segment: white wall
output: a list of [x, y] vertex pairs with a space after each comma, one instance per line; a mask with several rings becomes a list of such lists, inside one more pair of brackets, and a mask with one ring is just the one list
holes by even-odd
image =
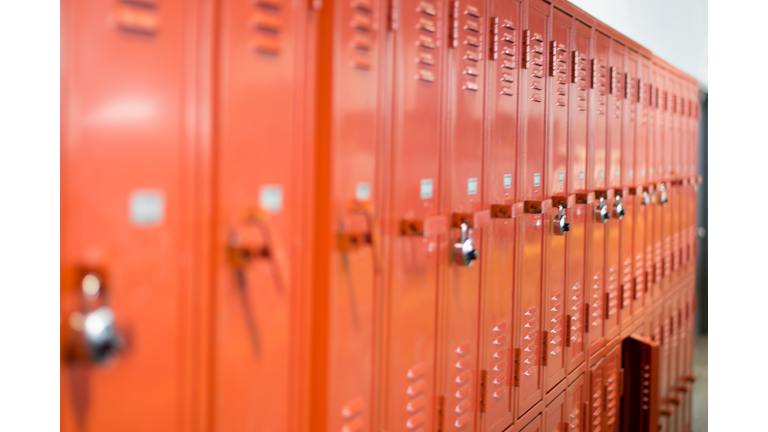
[[707, 0], [569, 0], [586, 12], [649, 49], [656, 55], [674, 66], [698, 79], [706, 87], [708, 80], [708, 7]]

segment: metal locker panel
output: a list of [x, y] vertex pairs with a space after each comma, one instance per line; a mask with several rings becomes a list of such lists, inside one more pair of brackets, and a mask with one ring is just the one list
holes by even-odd
[[[215, 170], [214, 301], [214, 351], [211, 393], [213, 428], [223, 430], [245, 430], [257, 427], [287, 429], [297, 412], [290, 384], [295, 373], [293, 365], [298, 355], [296, 298], [301, 295], [296, 275], [304, 272], [299, 259], [301, 236], [304, 220], [300, 217], [302, 205], [309, 198], [298, 179], [306, 167], [302, 156], [308, 150], [302, 133], [306, 127], [296, 112], [304, 112], [308, 101], [304, 93], [306, 51], [302, 36], [307, 17], [305, 6], [287, 4], [271, 7], [236, 1], [225, 1], [220, 4], [220, 21], [215, 39], [218, 50], [218, 79], [215, 85]], [[250, 17], [251, 21], [243, 23], [242, 16]]]
[[[624, 59], [626, 50], [625, 45], [613, 39], [611, 43], [609, 62], [609, 95], [607, 99], [607, 119], [606, 187], [610, 190], [621, 191], [621, 182], [622, 112], [624, 93]], [[611, 207], [612, 217], [606, 224], [605, 275], [605, 294], [606, 298], [605, 325], [604, 331], [606, 339], [610, 339], [619, 334], [619, 313], [621, 302], [621, 287], [622, 277], [620, 273], [619, 258], [620, 235], [621, 209], [618, 196], [608, 202]]]
[[[484, 112], [485, 74], [489, 46], [486, 39], [488, 15], [483, 1], [454, 1], [445, 4], [449, 30], [448, 49], [444, 63], [447, 69], [443, 104], [446, 137], [441, 156], [441, 180], [444, 190], [441, 208], [450, 218], [452, 228], [448, 239], [450, 260], [440, 260], [442, 278], [439, 305], [437, 386], [439, 393], [446, 396], [442, 422], [445, 429], [474, 428], [478, 406], [478, 341], [480, 282], [481, 264], [472, 262], [477, 258], [476, 251], [483, 251], [482, 234], [490, 219], [490, 212], [482, 209], [482, 192], [484, 188], [482, 174]], [[462, 225], [474, 243], [474, 249], [465, 253], [460, 249], [463, 242]], [[485, 258], [481, 252], [479, 262]]]
[[564, 391], [548, 404], [544, 411], [544, 432], [563, 432], [565, 429], [567, 415], [565, 409], [565, 403], [566, 395]]
[[570, 123], [567, 187], [568, 195], [576, 194], [576, 202], [566, 213], [570, 227], [566, 240], [567, 264], [565, 301], [566, 313], [566, 355], [567, 371], [570, 372], [584, 362], [588, 339], [585, 332], [586, 296], [585, 292], [586, 280], [585, 270], [586, 262], [586, 229], [594, 197], [594, 193], [589, 194], [587, 187], [587, 155], [588, 121], [587, 110], [589, 102], [589, 65], [592, 28], [580, 21], [576, 18], [571, 32], [570, 63], [569, 107]]
[[437, 410], [435, 396], [436, 313], [438, 265], [438, 242], [444, 241], [448, 226], [447, 218], [439, 214], [438, 199], [441, 186], [438, 182], [439, 172], [441, 121], [441, 94], [443, 83], [445, 36], [437, 30], [445, 25], [443, 15], [435, 12], [445, 7], [442, 0], [426, 0], [422, 3], [402, 7], [397, 17], [398, 29], [393, 33], [392, 96], [392, 133], [386, 199], [390, 204], [387, 215], [392, 224], [384, 229], [383, 240], [388, 246], [386, 282], [387, 324], [386, 357], [383, 385], [381, 429], [433, 429]]
[[620, 190], [616, 192], [617, 199], [621, 198], [624, 214], [619, 223], [620, 234], [619, 239], [619, 316], [620, 326], [622, 330], [632, 325], [633, 319], [634, 278], [633, 271], [633, 249], [636, 199], [635, 178], [640, 173], [635, 173], [634, 166], [634, 160], [638, 122], [638, 72], [639, 54], [629, 46], [625, 54], [623, 75], [624, 79], [622, 125], [622, 138], [620, 182]]
[[[524, 52], [520, 82], [521, 88], [525, 90], [521, 107], [522, 118], [519, 144], [518, 173], [519, 200], [533, 202], [540, 211], [544, 211], [545, 198], [544, 193], [545, 174], [544, 170], [546, 77], [546, 57], [548, 42], [550, 5], [541, 0], [529, 0], [524, 10], [523, 34]], [[543, 397], [543, 389], [541, 376], [542, 350], [542, 287], [544, 226], [548, 219], [543, 214], [527, 213], [520, 218], [518, 233], [520, 255], [518, 271], [521, 282], [516, 294], [517, 304], [516, 311], [519, 334], [516, 339], [516, 347], [520, 352], [519, 378], [517, 398], [517, 413], [518, 419]]]
[[552, 199], [552, 208], [545, 219], [547, 226], [545, 231], [547, 260], [543, 309], [546, 335], [543, 344], [543, 354], [545, 361], [545, 390], [549, 391], [566, 376], [565, 351], [566, 317], [565, 294], [566, 258], [566, 232], [560, 220], [567, 208], [575, 203], [575, 196], [571, 197], [567, 194], [566, 185], [568, 149], [568, 84], [570, 80], [569, 70], [571, 61], [568, 57], [571, 45], [570, 34], [573, 18], [554, 7], [552, 18], [551, 40], [547, 52], [549, 57], [548, 76], [549, 84], [548, 97], [550, 102], [547, 106], [549, 113], [546, 166], [546, 196]]
[[622, 403], [622, 430], [629, 432], [657, 432], [659, 401], [658, 397], [659, 375], [659, 344], [647, 338], [631, 335], [622, 341], [622, 361], [624, 373]]
[[586, 401], [587, 417], [585, 428], [590, 432], [602, 432], [604, 429], [603, 424], [603, 420], [605, 404], [605, 389], [604, 368], [605, 358], [602, 358], [591, 366], [588, 373], [589, 387], [588, 397]]
[[670, 160], [668, 168], [670, 175], [670, 179], [671, 235], [671, 261], [672, 271], [678, 271], [680, 264], [680, 228], [682, 220], [681, 208], [682, 204], [681, 189], [678, 184], [680, 169], [680, 150], [682, 146], [681, 113], [681, 90], [680, 81], [675, 70], [671, 70], [669, 75], [670, 83], [669, 110], [671, 121], [671, 132], [672, 140], [670, 143]]
[[649, 174], [653, 175], [653, 179], [656, 186], [656, 193], [652, 195], [652, 202], [654, 210], [653, 221], [654, 225], [653, 232], [653, 258], [654, 268], [652, 294], [654, 298], [661, 293], [661, 281], [664, 274], [664, 222], [666, 215], [666, 206], [668, 201], [667, 186], [664, 181], [664, 142], [666, 134], [666, 118], [664, 100], [664, 92], [666, 87], [665, 74], [661, 64], [654, 58], [652, 73], [653, 92], [652, 97], [655, 120], [653, 129], [654, 133], [653, 162], [649, 169]]
[[660, 169], [668, 197], [666, 206], [664, 204], [662, 252], [663, 277], [667, 279], [662, 284], [662, 289], [669, 290], [669, 277], [673, 270], [672, 257], [672, 246], [673, 224], [675, 216], [673, 204], [675, 200], [673, 188], [671, 183], [673, 179], [672, 166], [672, 151], [675, 140], [674, 133], [675, 129], [674, 125], [673, 106], [674, 108], [673, 81], [671, 77], [671, 71], [668, 67], [661, 73], [664, 77], [663, 92], [660, 98], [662, 109], [664, 135], [662, 145], [662, 163]]
[[586, 290], [585, 299], [587, 304], [589, 341], [589, 353], [595, 352], [605, 345], [604, 330], [605, 304], [605, 280], [604, 276], [606, 220], [601, 213], [610, 217], [609, 198], [613, 196], [606, 188], [606, 150], [607, 104], [609, 91], [608, 76], [608, 58], [610, 47], [610, 37], [594, 30], [593, 35], [593, 57], [591, 61], [591, 82], [593, 107], [589, 111], [594, 120], [590, 122], [593, 129], [593, 138], [588, 142], [593, 146], [588, 149], [591, 159], [591, 172], [588, 176], [587, 189], [595, 192], [594, 203], [589, 209], [587, 231], [588, 269], [585, 286]]
[[643, 316], [645, 304], [650, 304], [650, 299], [647, 294], [649, 286], [646, 276], [648, 268], [650, 254], [646, 252], [650, 245], [648, 241], [649, 211], [651, 204], [650, 196], [652, 191], [648, 186], [649, 178], [647, 171], [647, 163], [649, 148], [648, 144], [650, 123], [650, 59], [641, 54], [638, 59], [637, 98], [636, 138], [634, 154], [634, 169], [635, 177], [634, 182], [635, 212], [633, 242], [632, 253], [634, 257], [632, 277], [634, 285], [633, 302], [633, 314]]
[[566, 424], [564, 430], [567, 432], [581, 432], [586, 430], [585, 420], [587, 419], [586, 410], [587, 402], [585, 396], [588, 387], [585, 374], [581, 374], [576, 379], [571, 381], [568, 386], [565, 393], [566, 398], [564, 407]]
[[387, 2], [380, 0], [370, 2], [324, 3], [318, 14], [319, 35], [316, 41], [318, 56], [316, 119], [317, 133], [315, 190], [314, 267], [314, 309], [313, 321], [315, 360], [312, 366], [313, 406], [312, 415], [316, 428], [358, 430], [372, 427], [373, 410], [374, 354], [377, 313], [376, 277], [379, 271], [381, 251], [378, 224], [379, 186], [377, 182], [377, 156], [382, 139], [382, 107], [380, 91], [384, 88], [383, 61]]
[[490, 2], [489, 29], [492, 39], [489, 44], [488, 78], [486, 112], [485, 116], [487, 135], [484, 159], [483, 207], [492, 209], [492, 219], [484, 234], [485, 249], [481, 252], [486, 259], [482, 260], [482, 278], [479, 365], [481, 372], [481, 408], [480, 427], [484, 430], [502, 430], [512, 423], [514, 367], [513, 344], [513, 301], [516, 224], [519, 216], [516, 201], [517, 176], [518, 100], [518, 88], [521, 53], [521, 2], [504, 0]]
[[190, 172], [193, 137], [187, 135], [188, 114], [182, 107], [195, 102], [184, 83], [194, 74], [186, 67], [190, 61], [188, 29], [197, 23], [189, 17], [196, 16], [193, 7], [180, 0], [167, 0], [151, 10], [136, 5], [78, 1], [62, 3], [62, 43], [61, 230], [61, 361], [60, 368], [61, 431], [122, 431], [155, 429], [180, 430], [189, 426], [190, 402], [185, 396], [190, 387], [189, 345], [191, 320], [188, 300], [190, 268], [179, 260], [193, 254], [191, 243], [185, 242], [190, 202], [185, 201], [190, 186], [182, 181]]
[[608, 432], [616, 432], [620, 430], [620, 412], [621, 406], [620, 402], [621, 396], [621, 345], [619, 344], [612, 348], [605, 358], [604, 368], [605, 388], [605, 402], [603, 422], [603, 431]]

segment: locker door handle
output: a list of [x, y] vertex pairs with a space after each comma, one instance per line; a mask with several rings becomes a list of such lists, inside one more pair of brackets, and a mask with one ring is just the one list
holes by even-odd
[[665, 183], [661, 183], [659, 187], [660, 195], [660, 200], [662, 205], [666, 205], [668, 202], [668, 197]]
[[617, 218], [617, 219], [621, 220], [625, 214], [620, 194], [615, 197], [615, 202], [613, 207], [612, 216]]
[[82, 297], [83, 312], [77, 311], [70, 314], [69, 321], [70, 328], [76, 333], [74, 345], [68, 347], [73, 359], [79, 359], [84, 357], [96, 364], [102, 364], [107, 362], [118, 354], [123, 346], [123, 338], [117, 328], [114, 310], [105, 303], [105, 288], [104, 278], [100, 272], [93, 270], [82, 271], [83, 277], [79, 280]]
[[597, 212], [598, 222], [606, 223], [610, 219], [611, 215], [609, 211], [605, 201], [605, 197], [601, 196], [598, 203]]
[[472, 234], [472, 230], [464, 220], [460, 225], [461, 233], [460, 239], [454, 244], [453, 252], [454, 258], [454, 263], [461, 266], [471, 266], [473, 262], [479, 258], [479, 254], [475, 247], [471, 236]]
[[560, 236], [564, 236], [566, 232], [570, 231], [570, 225], [567, 221], [567, 217], [564, 212], [564, 208], [563, 205], [558, 205], [558, 213], [553, 219], [553, 230], [554, 234]]
[[247, 285], [244, 272], [245, 266], [257, 259], [270, 259], [273, 266], [273, 273], [278, 291], [285, 291], [285, 281], [283, 273], [280, 266], [278, 265], [272, 233], [264, 216], [259, 211], [246, 211], [245, 218], [245, 227], [255, 227], [261, 236], [262, 243], [258, 245], [250, 245], [242, 239], [241, 232], [235, 231], [230, 234], [227, 250], [227, 262], [235, 269], [237, 278], [241, 289], [245, 289]]

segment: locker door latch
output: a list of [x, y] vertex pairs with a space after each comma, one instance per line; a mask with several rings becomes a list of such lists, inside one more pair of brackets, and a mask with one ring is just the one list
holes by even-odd
[[564, 208], [562, 204], [558, 206], [558, 211], [557, 215], [553, 219], [553, 230], [554, 234], [560, 236], [564, 236], [566, 232], [570, 231], [570, 225], [567, 221], [567, 217], [564, 212]]
[[600, 222], [605, 223], [609, 220], [611, 215], [606, 204], [605, 197], [601, 195], [597, 208], [597, 214]]
[[663, 182], [659, 186], [660, 197], [661, 203], [662, 205], [666, 205], [668, 202], [668, 197], [667, 193], [666, 186]]
[[475, 249], [472, 237], [472, 230], [466, 221], [462, 221], [460, 225], [461, 233], [460, 239], [453, 246], [454, 263], [461, 266], [470, 266], [474, 261], [478, 259], [479, 255], [478, 251]]
[[79, 286], [82, 296], [83, 312], [78, 311], [71, 314], [69, 318], [69, 326], [75, 333], [81, 342], [71, 347], [75, 358], [87, 358], [94, 363], [101, 364], [105, 363], [117, 355], [123, 346], [123, 339], [117, 328], [114, 311], [106, 304], [105, 297], [106, 290], [103, 273], [95, 270], [86, 270], [79, 272], [82, 276], [79, 280]]
[[625, 210], [624, 210], [622, 202], [621, 195], [616, 195], [612, 213], [612, 216], [617, 218], [617, 219], [621, 220], [625, 214]]

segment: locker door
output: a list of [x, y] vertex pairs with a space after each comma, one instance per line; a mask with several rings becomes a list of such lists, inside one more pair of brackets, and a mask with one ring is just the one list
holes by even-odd
[[688, 143], [688, 125], [687, 121], [688, 111], [688, 95], [685, 77], [680, 76], [678, 81], [679, 95], [679, 108], [678, 112], [679, 132], [680, 140], [677, 152], [678, 158], [676, 167], [677, 178], [676, 182], [680, 197], [679, 209], [678, 248], [678, 268], [684, 266], [687, 262], [686, 250], [687, 252], [688, 216], [687, 212], [688, 206], [688, 185], [686, 172], [687, 168], [687, 163], [686, 159]]
[[543, 338], [541, 333], [542, 281], [543, 240], [546, 205], [552, 202], [545, 200], [544, 187], [544, 154], [545, 138], [546, 62], [549, 28], [549, 5], [541, 0], [530, 0], [524, 14], [524, 56], [520, 83], [525, 92], [521, 106], [523, 114], [518, 171], [518, 182], [521, 200], [525, 201], [526, 213], [522, 216], [518, 234], [520, 242], [520, 258], [517, 263], [521, 282], [516, 297], [516, 312], [519, 331], [516, 342], [519, 361], [517, 412], [518, 419], [542, 398], [541, 366]]
[[565, 408], [564, 406], [566, 426], [564, 429], [567, 432], [581, 432], [586, 430], [584, 422], [586, 418], [586, 401], [585, 397], [587, 388], [587, 383], [584, 373], [570, 383], [566, 391]]
[[589, 432], [600, 432], [604, 430], [603, 425], [603, 419], [605, 403], [604, 386], [604, 371], [603, 366], [606, 360], [603, 357], [590, 368], [588, 377], [589, 381], [589, 396], [587, 401], [587, 420]]
[[193, 138], [186, 134], [186, 105], [195, 103], [184, 84], [193, 74], [185, 67], [189, 61], [187, 30], [195, 23], [179, 17], [193, 17], [193, 11], [182, 0], [164, 0], [153, 9], [124, 3], [77, 1], [63, 3], [62, 122], [61, 159], [62, 170], [61, 257], [61, 430], [70, 431], [180, 430], [189, 426], [190, 407], [187, 403], [190, 352], [182, 341], [189, 341], [188, 271], [181, 258], [192, 255], [191, 244], [185, 241], [188, 218], [187, 185], [180, 180], [191, 172], [190, 157]]
[[661, 328], [660, 337], [661, 341], [660, 374], [660, 398], [662, 402], [666, 400], [671, 383], [670, 359], [671, 357], [671, 327], [672, 329], [670, 308], [669, 304], [664, 303], [659, 306], [658, 310], [659, 316], [658, 321]]
[[388, 334], [383, 391], [382, 405], [384, 410], [382, 422], [378, 429], [394, 430], [423, 428], [433, 430], [436, 411], [434, 379], [438, 252], [438, 241], [446, 241], [447, 217], [439, 215], [438, 198], [440, 190], [438, 164], [440, 158], [441, 92], [443, 85], [443, 58], [445, 38], [438, 30], [446, 24], [438, 12], [444, 5], [442, 0], [427, 0], [421, 4], [400, 8], [398, 29], [393, 34], [393, 81], [391, 162], [387, 175], [388, 218], [394, 225], [384, 229], [384, 240], [388, 247], [389, 254], [385, 293], [388, 306]]
[[688, 198], [686, 211], [688, 224], [686, 227], [686, 262], [694, 261], [696, 236], [696, 221], [695, 198], [697, 186], [695, 186], [696, 178], [696, 168], [694, 164], [694, 154], [697, 150], [696, 137], [697, 122], [695, 120], [695, 116], [698, 105], [698, 96], [695, 83], [692, 81], [687, 83], [688, 95], [687, 99], [688, 107], [686, 122], [688, 127], [687, 136], [687, 143], [685, 151], [685, 167], [684, 172], [685, 176], [688, 180], [687, 193]]
[[565, 402], [566, 396], [564, 391], [553, 400], [546, 408], [544, 414], [544, 432], [563, 432], [565, 429], [566, 418], [567, 416], [565, 410]]
[[619, 223], [620, 227], [619, 272], [620, 278], [619, 307], [619, 316], [622, 330], [629, 327], [633, 320], [633, 305], [634, 287], [633, 264], [635, 212], [636, 202], [635, 196], [636, 174], [634, 168], [634, 160], [638, 119], [638, 74], [639, 54], [631, 49], [627, 49], [625, 58], [623, 115], [622, 120], [622, 139], [620, 183], [622, 194], [621, 198], [625, 214]]
[[[292, 365], [298, 356], [296, 299], [303, 295], [296, 275], [307, 271], [300, 257], [305, 249], [293, 245], [299, 244], [305, 220], [300, 218], [302, 203], [307, 201], [306, 186], [299, 183], [300, 173], [307, 168], [302, 156], [307, 150], [303, 117], [306, 102], [304, 89], [306, 52], [302, 36], [307, 9], [298, 5], [225, 1], [220, 4], [220, 23], [217, 36], [219, 80], [216, 84], [215, 134], [216, 154], [214, 262], [214, 353], [212, 382], [213, 428], [219, 430], [248, 430], [255, 427], [287, 429], [295, 415], [296, 395], [292, 393], [290, 383], [296, 372]], [[243, 16], [252, 20], [244, 23]]]
[[515, 228], [520, 206], [516, 206], [516, 167], [517, 157], [519, 76], [521, 21], [521, 5], [519, 1], [500, 0], [491, 2], [490, 18], [491, 32], [494, 38], [489, 47], [487, 101], [485, 118], [487, 130], [483, 193], [484, 207], [492, 209], [492, 220], [485, 233], [483, 259], [480, 342], [481, 389], [485, 390], [481, 396], [481, 426], [483, 430], [501, 430], [512, 423], [513, 395], [511, 388], [514, 377], [514, 365], [511, 351], [513, 330], [513, 305]]
[[585, 303], [586, 299], [585, 286], [586, 227], [589, 213], [594, 201], [594, 193], [588, 193], [587, 184], [587, 152], [588, 124], [587, 109], [589, 102], [588, 62], [590, 57], [591, 28], [579, 21], [575, 21], [575, 26], [572, 31], [571, 64], [571, 81], [569, 97], [569, 109], [572, 131], [570, 135], [567, 194], [576, 194], [576, 203], [566, 213], [570, 227], [566, 240], [568, 270], [567, 274], [565, 299], [566, 311], [566, 353], [567, 371], [571, 372], [584, 361], [587, 339], [585, 332]]
[[622, 344], [623, 353], [622, 358], [624, 373], [624, 379], [622, 401], [622, 430], [629, 432], [657, 432], [659, 400], [657, 396], [659, 381], [658, 369], [659, 365], [659, 344], [649, 339], [638, 337], [633, 335], [625, 339]]
[[560, 219], [565, 213], [566, 209], [575, 203], [575, 196], [567, 195], [566, 185], [568, 148], [568, 86], [571, 60], [568, 55], [571, 48], [570, 34], [573, 18], [555, 7], [553, 12], [551, 40], [548, 52], [550, 63], [548, 70], [549, 79], [548, 103], [549, 115], [546, 164], [545, 195], [552, 199], [552, 208], [545, 217], [548, 260], [545, 290], [543, 294], [543, 322], [545, 322], [543, 342], [543, 357], [545, 366], [545, 391], [549, 391], [565, 377], [565, 341], [566, 325], [565, 304], [566, 248], [566, 231]]
[[609, 78], [610, 82], [609, 95], [607, 99], [607, 119], [606, 188], [610, 190], [621, 192], [623, 196], [618, 196], [609, 202], [611, 209], [611, 217], [606, 226], [605, 261], [604, 272], [606, 280], [605, 285], [606, 295], [605, 330], [605, 336], [609, 341], [619, 333], [619, 312], [621, 301], [621, 293], [622, 277], [619, 266], [620, 222], [625, 212], [620, 204], [626, 194], [621, 190], [622, 126], [622, 112], [624, 93], [624, 66], [625, 46], [612, 39], [609, 60]]
[[656, 294], [655, 273], [655, 253], [654, 255], [656, 216], [658, 202], [656, 192], [656, 177], [654, 173], [654, 168], [656, 155], [657, 101], [657, 85], [655, 81], [655, 70], [651, 59], [644, 59], [643, 65], [647, 65], [648, 69], [643, 68], [642, 73], [647, 73], [647, 103], [648, 121], [646, 155], [646, 178], [645, 182], [649, 198], [646, 211], [645, 250], [644, 261], [645, 265], [644, 274], [646, 287], [645, 304], [650, 306], [653, 302]]
[[671, 120], [671, 132], [672, 140], [670, 143], [670, 156], [668, 170], [669, 170], [671, 199], [670, 205], [671, 215], [671, 259], [672, 271], [678, 271], [680, 264], [680, 228], [682, 220], [681, 207], [682, 203], [681, 190], [679, 183], [680, 177], [680, 150], [682, 146], [681, 121], [681, 114], [680, 110], [681, 106], [680, 80], [674, 73], [670, 73], [669, 113]]
[[637, 109], [638, 110], [636, 139], [634, 155], [635, 190], [635, 212], [633, 250], [634, 259], [633, 272], [634, 283], [633, 314], [640, 316], [644, 314], [644, 306], [650, 303], [650, 299], [646, 296], [649, 286], [646, 276], [650, 255], [646, 251], [650, 246], [648, 238], [650, 196], [651, 192], [648, 187], [647, 162], [650, 119], [650, 66], [649, 59], [641, 55], [639, 59], [639, 73], [637, 83], [638, 98]]
[[662, 288], [667, 291], [670, 288], [669, 283], [669, 277], [672, 272], [672, 248], [673, 222], [675, 217], [674, 210], [674, 206], [669, 204], [675, 203], [673, 187], [671, 183], [672, 179], [672, 151], [674, 144], [674, 119], [672, 110], [674, 106], [673, 95], [673, 82], [669, 69], [661, 73], [664, 77], [663, 92], [661, 96], [664, 135], [662, 145], [662, 164], [659, 169], [667, 192], [667, 203], [663, 205], [664, 209], [663, 222], [663, 241], [662, 245], [663, 257], [662, 261], [663, 265], [663, 276], [665, 280], [662, 284]]
[[[442, 278], [438, 335], [441, 345], [438, 355], [438, 386], [440, 393], [446, 396], [443, 424], [446, 429], [475, 427], [478, 399], [477, 395], [480, 265], [473, 262], [477, 257], [476, 251], [482, 251], [482, 233], [490, 218], [490, 212], [482, 209], [481, 192], [485, 186], [482, 182], [484, 79], [489, 46], [486, 42], [488, 16], [483, 2], [479, 0], [454, 1], [446, 3], [451, 38], [448, 45], [445, 99], [443, 106], [446, 122], [441, 181], [444, 186], [442, 208], [451, 218], [451, 230], [448, 244], [450, 260], [440, 260]], [[474, 250], [469, 245], [469, 238], [474, 242]], [[462, 244], [469, 246], [465, 254]], [[479, 254], [480, 263], [486, 257]]]
[[315, 362], [313, 366], [313, 421], [317, 428], [358, 430], [371, 428], [373, 412], [374, 350], [376, 327], [376, 277], [380, 269], [380, 245], [378, 223], [379, 186], [376, 181], [378, 147], [381, 143], [382, 106], [380, 93], [384, 82], [382, 75], [383, 43], [385, 39], [386, 1], [373, 0], [369, 2], [324, 3], [318, 18], [320, 33], [316, 41], [319, 56], [316, 113], [318, 143], [316, 148], [318, 165], [314, 186], [315, 211], [314, 268], [313, 282], [316, 295], [314, 299]]
[[664, 160], [664, 145], [666, 121], [664, 99], [665, 78], [664, 69], [657, 63], [653, 64], [653, 84], [655, 88], [653, 91], [655, 122], [653, 158], [653, 163], [648, 172], [653, 176], [656, 187], [656, 193], [652, 195], [652, 200], [654, 211], [653, 221], [654, 225], [653, 233], [654, 281], [654, 289], [653, 294], [654, 298], [661, 293], [661, 281], [664, 274], [664, 257], [663, 253], [664, 235], [664, 219], [666, 215], [665, 210], [668, 198], [668, 192], [664, 180], [663, 168]]
[[603, 423], [605, 432], [616, 432], [620, 430], [619, 419], [620, 421], [621, 377], [621, 345], [617, 345], [606, 355], [604, 367], [605, 387], [605, 402]]
[[589, 151], [592, 161], [592, 171], [588, 176], [587, 189], [595, 191], [595, 202], [590, 208], [587, 229], [587, 242], [589, 272], [587, 272], [585, 301], [588, 305], [588, 312], [590, 354], [605, 345], [603, 320], [605, 316], [605, 288], [604, 269], [606, 221], [610, 218], [609, 199], [614, 195], [606, 187], [605, 173], [606, 167], [606, 138], [608, 91], [608, 54], [610, 47], [610, 38], [599, 32], [594, 31], [594, 58], [592, 59], [591, 86], [593, 93], [594, 108], [590, 108], [594, 118], [594, 137], [591, 143], [593, 147]]

